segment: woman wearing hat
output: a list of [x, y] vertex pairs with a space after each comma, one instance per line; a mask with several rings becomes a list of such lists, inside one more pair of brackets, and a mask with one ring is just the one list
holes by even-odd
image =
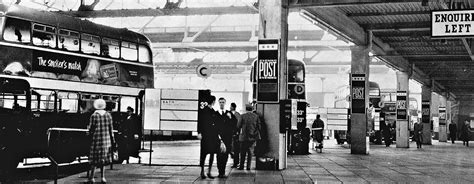
[[106, 102], [102, 99], [95, 100], [93, 105], [96, 110], [90, 117], [90, 123], [88, 127], [89, 133], [90, 138], [91, 136], [91, 143], [89, 157], [89, 161], [91, 165], [91, 173], [89, 176], [89, 182], [94, 182], [94, 175], [95, 167], [100, 167], [102, 177], [100, 181], [106, 183], [104, 172], [104, 166], [112, 162], [111, 154], [112, 150], [112, 142], [114, 141], [113, 132], [113, 127], [112, 116], [108, 112], [104, 110], [106, 107]]

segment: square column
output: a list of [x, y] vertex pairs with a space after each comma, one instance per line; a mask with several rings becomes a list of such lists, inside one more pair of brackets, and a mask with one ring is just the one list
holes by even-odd
[[369, 53], [369, 48], [365, 46], [355, 46], [351, 48], [351, 53], [352, 57], [351, 66], [351, 122], [350, 126], [351, 146], [351, 154], [369, 154], [369, 138], [367, 132], [367, 113], [369, 101], [369, 66], [370, 62]]
[[[288, 36], [288, 0], [259, 0], [259, 27], [258, 36], [259, 40], [270, 39], [278, 39], [280, 40], [278, 68], [278, 86], [279, 100], [287, 99], [287, 64], [288, 66], [287, 58]], [[268, 140], [267, 151], [263, 154], [268, 157], [272, 157], [276, 159], [278, 163], [278, 169], [285, 169], [287, 161], [286, 160], [287, 156], [286, 133], [280, 133], [280, 114], [283, 110], [278, 103], [258, 103], [257, 108], [257, 112], [263, 117], [268, 137], [261, 137]]]
[[409, 148], [409, 125], [408, 121], [409, 119], [408, 114], [409, 100], [409, 77], [407, 73], [398, 71], [396, 72], [397, 80], [397, 109], [396, 132], [396, 148]]
[[426, 86], [422, 86], [422, 121], [421, 121], [423, 126], [422, 143], [423, 144], [431, 145], [432, 144], [431, 139], [432, 141], [431, 121], [431, 94], [432, 92], [430, 87]]

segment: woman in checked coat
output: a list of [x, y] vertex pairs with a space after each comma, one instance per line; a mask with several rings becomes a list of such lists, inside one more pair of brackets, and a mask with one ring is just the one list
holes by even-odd
[[89, 157], [89, 161], [91, 165], [91, 173], [89, 176], [89, 182], [94, 182], [94, 175], [95, 167], [99, 167], [101, 171], [101, 182], [105, 183], [104, 166], [112, 162], [112, 155], [111, 157], [112, 149], [112, 142], [114, 141], [113, 132], [112, 116], [108, 112], [104, 110], [106, 107], [106, 102], [102, 99], [95, 100], [93, 105], [96, 110], [90, 117], [90, 123], [88, 127], [89, 135], [91, 139], [91, 143]]

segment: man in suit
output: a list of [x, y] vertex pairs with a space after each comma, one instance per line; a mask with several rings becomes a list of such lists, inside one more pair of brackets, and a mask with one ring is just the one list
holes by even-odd
[[239, 164], [240, 152], [240, 147], [239, 136], [240, 130], [238, 127], [241, 121], [241, 117], [240, 113], [236, 111], [236, 105], [235, 103], [231, 103], [230, 110], [235, 117], [237, 121], [236, 127], [235, 128], [233, 132], [232, 145], [233, 150], [232, 151], [233, 164], [232, 168], [237, 168]]
[[237, 120], [231, 111], [225, 110], [225, 106], [226, 102], [225, 98], [220, 97], [218, 101], [219, 103], [219, 109], [216, 111], [217, 115], [216, 125], [221, 141], [225, 144], [226, 148], [226, 152], [219, 152], [217, 155], [217, 165], [219, 172], [218, 178], [226, 178], [225, 172], [226, 166], [228, 160], [228, 156], [232, 149], [232, 136], [234, 132], [237, 125]]
[[251, 166], [251, 162], [253, 154], [253, 150], [255, 145], [255, 142], [261, 140], [260, 130], [261, 132], [261, 122], [259, 116], [253, 112], [253, 106], [249, 104], [245, 106], [247, 112], [241, 115], [241, 122], [239, 125], [239, 129], [242, 129], [241, 133], [239, 137], [239, 141], [241, 142], [241, 152], [239, 170], [243, 170], [245, 162], [247, 160], [246, 170], [250, 170]]

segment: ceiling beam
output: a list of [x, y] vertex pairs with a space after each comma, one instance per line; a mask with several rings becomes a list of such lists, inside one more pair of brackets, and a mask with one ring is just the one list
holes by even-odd
[[[302, 14], [308, 17], [310, 17], [329, 29], [351, 41], [357, 45], [367, 45], [367, 32], [357, 23], [353, 20], [337, 9], [333, 8], [309, 8], [302, 10]], [[387, 55], [388, 51], [394, 56], [389, 58], [381, 57], [381, 58], [386, 64], [398, 70], [405, 71], [410, 71], [411, 64], [404, 58], [400, 55], [389, 45], [385, 43], [377, 37], [374, 37], [373, 40], [374, 43], [372, 48], [375, 55]], [[431, 85], [431, 81], [427, 75], [422, 71], [414, 66], [412, 78], [426, 85]], [[435, 85], [440, 86], [439, 84], [435, 82]]]
[[168, 9], [130, 9], [108, 10], [80, 11], [55, 11], [58, 13], [65, 14], [76, 17], [89, 18], [119, 17], [142, 17], [165, 16], [178, 16], [201, 15], [210, 15], [233, 14], [258, 14], [258, 11], [251, 7], [247, 6], [234, 6], [232, 7], [210, 7], [190, 8]]
[[368, 30], [379, 30], [377, 31], [384, 30], [393, 30], [414, 29], [422, 31], [427, 31], [425, 30], [430, 29], [431, 23], [431, 22], [426, 21], [428, 22], [399, 22], [387, 23], [367, 24], [361, 24], [362, 27]]
[[[255, 51], [257, 46], [257, 41], [230, 41], [228, 42], [165, 42], [153, 43], [153, 48], [175, 48], [179, 49], [179, 48], [183, 49], [188, 48], [251, 48]], [[344, 49], [348, 49], [352, 45], [341, 40], [316, 40], [294, 41], [289, 40], [288, 44], [288, 48], [300, 48], [320, 46], [325, 47], [332, 47], [333, 50], [337, 50], [339, 48]]]
[[404, 3], [417, 2], [421, 3], [421, 0], [289, 0], [289, 7], [292, 8], [299, 8], [320, 7], [330, 7], [345, 6], [364, 5], [371, 4], [392, 3]]
[[395, 11], [391, 12], [362, 12], [352, 13], [348, 13], [347, 16], [352, 17], [359, 17], [376, 16], [388, 16], [407, 15], [417, 15], [421, 14], [425, 15], [429, 15], [432, 13], [429, 11]]

